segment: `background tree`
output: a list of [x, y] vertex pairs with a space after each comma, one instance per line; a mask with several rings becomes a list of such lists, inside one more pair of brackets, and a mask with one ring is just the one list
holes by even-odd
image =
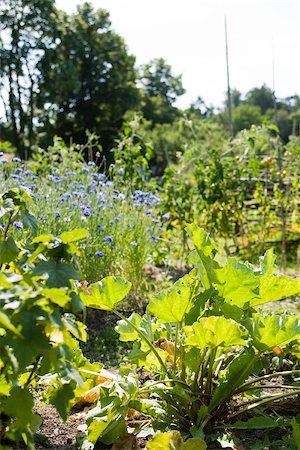
[[6, 126], [1, 130], [10, 137], [19, 155], [24, 158], [26, 150], [32, 145], [34, 138], [36, 110], [37, 94], [39, 87], [39, 79], [40, 75], [37, 69], [38, 64], [45, 51], [46, 46], [51, 46], [56, 18], [56, 12], [53, 0], [2, 0], [0, 7], [0, 26], [1, 40], [0, 57], [1, 61], [0, 68], [0, 74], [1, 80], [0, 85], [2, 102], [4, 106], [6, 118]]
[[274, 108], [274, 95], [272, 90], [265, 84], [264, 84], [260, 87], [256, 87], [247, 92], [246, 96], [245, 97], [245, 102], [248, 104], [260, 107], [262, 115], [263, 114], [265, 114], [268, 109]]
[[142, 111], [146, 119], [151, 121], [153, 126], [157, 123], [172, 123], [176, 117], [180, 116], [178, 108], [175, 107], [174, 104], [179, 95], [183, 95], [185, 91], [182, 84], [181, 76], [173, 76], [171, 66], [167, 64], [163, 58], [158, 58], [141, 67], [141, 81], [144, 94]]
[[124, 113], [128, 110], [135, 109], [139, 106], [139, 93], [136, 83], [135, 58], [128, 53], [123, 39], [112, 30], [108, 12], [101, 10], [94, 11], [90, 4], [86, 3], [77, 8], [77, 12], [71, 16], [60, 11], [59, 18], [59, 30], [57, 45], [48, 49], [40, 63], [42, 78], [40, 97], [40, 104], [47, 112], [44, 128], [50, 135], [57, 134], [68, 141], [71, 137], [74, 142], [82, 143], [86, 141], [86, 130], [100, 136], [101, 144], [107, 149], [113, 142], [122, 125]]

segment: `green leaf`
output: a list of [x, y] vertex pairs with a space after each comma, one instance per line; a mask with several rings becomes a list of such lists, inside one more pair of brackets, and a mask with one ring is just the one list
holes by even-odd
[[299, 425], [294, 417], [291, 421], [292, 429], [292, 435], [297, 447], [297, 450], [300, 450], [300, 429]]
[[120, 277], [109, 276], [91, 286], [91, 293], [92, 294], [88, 295], [82, 292], [81, 297], [86, 307], [89, 307], [97, 309], [110, 311], [114, 309], [117, 304], [124, 299], [129, 292], [131, 288], [131, 283], [127, 281]]
[[196, 250], [191, 253], [190, 261], [197, 269], [199, 277], [203, 286], [206, 290], [213, 287], [214, 283], [218, 283], [218, 279], [217, 272], [219, 268], [218, 263], [214, 260], [214, 256], [216, 253], [216, 248], [214, 243], [210, 239], [208, 234], [202, 229], [193, 224], [187, 225], [186, 229], [192, 239], [195, 246]]
[[76, 270], [70, 265], [62, 262], [43, 261], [38, 265], [36, 267], [33, 271], [33, 276], [39, 276], [46, 275], [46, 285], [51, 288], [70, 287], [70, 279], [80, 280], [80, 276]]
[[34, 243], [49, 243], [54, 241], [55, 239], [55, 237], [53, 235], [49, 234], [43, 234], [45, 235], [40, 235], [36, 237], [31, 241]]
[[240, 345], [245, 346], [246, 344], [242, 337], [243, 332], [238, 323], [237, 323], [230, 319], [226, 319], [220, 316], [202, 317], [192, 326], [186, 326], [184, 329], [187, 336], [185, 343], [186, 345], [193, 346], [200, 348], [215, 348], [219, 346], [224, 347], [230, 347], [234, 345]]
[[[129, 324], [125, 321], [121, 320], [117, 322], [117, 326], [115, 327], [115, 331], [120, 335], [119, 339], [123, 342], [136, 341], [139, 337], [139, 336], [136, 330]], [[128, 319], [129, 322], [134, 324], [135, 327], [139, 327], [140, 324], [142, 319], [137, 313], [132, 313], [130, 317]]]
[[16, 416], [18, 423], [23, 427], [27, 425], [30, 421], [32, 416], [33, 400], [32, 396], [27, 388], [22, 388], [15, 386], [10, 390], [10, 395], [7, 400], [4, 407], [5, 413], [11, 416]]
[[260, 281], [259, 275], [253, 271], [254, 269], [234, 258], [229, 258], [227, 263], [223, 268], [218, 271], [219, 286], [218, 287], [219, 293], [225, 300], [225, 301], [241, 308], [248, 303], [252, 304], [252, 300], [258, 297], [258, 289]]
[[4, 313], [1, 310], [0, 313], [0, 323], [1, 327], [5, 328], [5, 329], [10, 331], [17, 335], [17, 336], [22, 337], [21, 333], [20, 333], [10, 320], [8, 316]]
[[69, 313], [65, 313], [62, 318], [62, 320], [66, 327], [69, 332], [78, 339], [82, 341], [86, 342], [87, 338], [86, 327], [82, 322], [76, 321], [76, 319], [74, 315]]
[[61, 388], [55, 392], [51, 399], [50, 398], [51, 403], [55, 406], [59, 414], [64, 421], [66, 421], [71, 407], [71, 403], [73, 399], [74, 395], [74, 391], [76, 386], [76, 382], [72, 381], [71, 382], [67, 384], [63, 384]]
[[239, 421], [233, 424], [228, 424], [224, 425], [224, 428], [233, 429], [272, 429], [277, 428], [282, 426], [282, 420], [281, 418], [275, 419], [271, 417], [265, 416], [255, 416], [246, 421]]
[[213, 411], [217, 407], [224, 401], [230, 398], [237, 388], [239, 388], [249, 376], [253, 369], [253, 366], [256, 356], [253, 350], [249, 350], [245, 349], [247, 350], [242, 354], [237, 354], [236, 356], [225, 369], [219, 372], [219, 383], [209, 404], [209, 412]]
[[19, 253], [19, 250], [13, 238], [9, 237], [5, 240], [0, 242], [0, 264], [8, 263], [15, 260]]
[[298, 316], [294, 315], [289, 316], [281, 315], [270, 315], [263, 317], [259, 314], [254, 314], [245, 324], [249, 331], [253, 340], [254, 346], [261, 351], [269, 351], [278, 346], [282, 346], [288, 344], [288, 343], [300, 338], [300, 320]]
[[161, 433], [157, 434], [151, 441], [146, 444], [146, 446], [147, 450], [177, 450], [182, 447], [183, 441], [179, 431], [169, 431], [171, 432]]
[[188, 313], [192, 305], [192, 299], [195, 289], [196, 282], [195, 275], [195, 270], [184, 276], [173, 285], [172, 288], [162, 292], [155, 296], [150, 297], [151, 301], [146, 311], [152, 313], [161, 323], [178, 322], [182, 321], [186, 313]]
[[273, 249], [270, 249], [266, 251], [263, 257], [260, 257], [260, 261], [261, 273], [264, 275], [270, 275], [274, 272], [275, 268], [275, 264], [276, 257], [273, 252]]
[[166, 411], [161, 405], [161, 403], [154, 399], [144, 398], [146, 399], [137, 399], [130, 401], [129, 406], [129, 407], [138, 411], [142, 413], [143, 415], [158, 419], [163, 419], [166, 413]]
[[85, 239], [89, 234], [89, 232], [87, 230], [83, 229], [75, 229], [71, 231], [66, 231], [64, 232], [59, 236], [62, 242], [65, 244], [78, 241], [78, 240]]
[[0, 201], [0, 218], [4, 216], [7, 212], [11, 212], [14, 211], [15, 208], [13, 200], [10, 198], [4, 198], [6, 199], [1, 198]]
[[181, 446], [179, 450], [206, 450], [207, 448], [207, 446], [203, 439], [199, 438], [190, 438]]
[[36, 235], [38, 230], [38, 222], [36, 218], [36, 217], [29, 213], [24, 211], [21, 211], [21, 219], [24, 226], [24, 228], [31, 228], [33, 235]]
[[260, 283], [259, 298], [250, 304], [253, 306], [282, 299], [291, 296], [296, 295], [300, 293], [300, 278], [294, 279], [288, 276], [282, 275], [266, 275], [261, 277]]
[[65, 290], [61, 288], [46, 288], [41, 291], [41, 294], [48, 298], [49, 299], [54, 303], [60, 306], [61, 307], [65, 307], [70, 300], [70, 298], [66, 290]]

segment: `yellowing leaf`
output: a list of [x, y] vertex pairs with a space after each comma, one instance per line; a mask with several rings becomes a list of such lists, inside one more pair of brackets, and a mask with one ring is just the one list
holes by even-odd
[[239, 325], [231, 319], [226, 319], [220, 316], [203, 317], [191, 326], [184, 327], [187, 337], [185, 343], [188, 345], [200, 348], [215, 348], [219, 346], [224, 347], [230, 347], [234, 345], [246, 345], [245, 341], [241, 338], [243, 333]]

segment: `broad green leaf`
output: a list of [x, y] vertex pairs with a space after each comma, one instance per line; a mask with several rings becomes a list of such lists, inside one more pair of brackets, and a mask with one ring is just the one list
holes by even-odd
[[242, 339], [242, 335], [246, 333], [240, 328], [239, 324], [230, 319], [226, 319], [220, 316], [213, 316], [202, 318], [191, 326], [186, 326], [184, 329], [187, 336], [185, 343], [186, 345], [193, 346], [200, 348], [215, 348], [219, 346], [224, 347], [230, 347], [234, 345], [246, 345], [245, 341]]
[[[117, 326], [115, 327], [115, 331], [120, 335], [119, 339], [123, 342], [125, 342], [134, 341], [138, 339], [139, 335], [135, 329], [129, 324], [125, 321], [121, 320], [117, 322]], [[140, 324], [142, 319], [137, 313], [132, 313], [130, 317], [128, 319], [135, 327], [139, 327]]]
[[260, 299], [255, 299], [251, 304], [253, 306], [282, 299], [291, 296], [296, 295], [300, 293], [300, 278], [294, 279], [288, 276], [282, 275], [266, 275], [261, 277], [260, 282], [260, 286], [259, 295]]
[[70, 298], [66, 290], [65, 290], [61, 288], [46, 288], [41, 291], [41, 294], [48, 298], [49, 299], [54, 303], [60, 306], [60, 307], [64, 307], [70, 300]]
[[124, 299], [129, 292], [131, 288], [131, 283], [127, 281], [120, 277], [109, 276], [91, 286], [91, 294], [86, 294], [81, 291], [81, 297], [86, 307], [109, 311], [114, 309], [117, 304]]
[[32, 415], [33, 399], [31, 394], [27, 388], [21, 388], [15, 385], [11, 390], [9, 396], [6, 401], [4, 408], [5, 413], [11, 416], [16, 416], [18, 422], [22, 427], [27, 425]]
[[66, 231], [64, 232], [59, 236], [62, 242], [66, 244], [68, 243], [75, 242], [79, 240], [84, 239], [88, 236], [89, 232], [87, 230], [83, 229], [75, 229], [71, 231]]
[[38, 230], [38, 222], [35, 216], [25, 211], [21, 211], [21, 219], [24, 226], [24, 228], [31, 228], [33, 235], [36, 235]]
[[212, 257], [216, 252], [216, 248], [215, 244], [211, 240], [208, 233], [203, 229], [194, 224], [189, 224], [185, 227], [191, 237], [193, 241], [193, 243], [196, 249], [199, 250], [206, 256]]
[[275, 268], [275, 264], [276, 257], [274, 254], [272, 249], [270, 249], [265, 252], [264, 256], [260, 257], [260, 261], [261, 273], [264, 275], [270, 275], [274, 272]]
[[11, 236], [6, 239], [0, 242], [0, 264], [8, 263], [15, 260], [19, 253], [19, 250], [13, 238]]
[[34, 243], [47, 243], [52, 242], [56, 239], [55, 238], [53, 235], [49, 234], [43, 234], [45, 235], [40, 235], [36, 237], [31, 241]]
[[195, 271], [183, 277], [179, 280], [169, 289], [155, 296], [150, 297], [151, 301], [146, 311], [153, 314], [162, 323], [177, 322], [181, 322], [186, 314], [190, 309], [192, 305], [192, 299], [194, 294], [196, 281], [195, 276]]
[[9, 396], [10, 391], [12, 386], [11, 382], [8, 382], [5, 377], [4, 375], [0, 375], [0, 395]]
[[51, 288], [70, 287], [70, 279], [76, 280], [80, 280], [80, 277], [78, 273], [71, 265], [61, 262], [44, 261], [37, 265], [33, 272], [33, 276], [46, 276], [46, 285]]
[[300, 339], [300, 318], [295, 315], [288, 316], [284, 315], [270, 315], [263, 317], [259, 314], [254, 314], [244, 325], [247, 326], [256, 348], [261, 351], [271, 351], [274, 347], [285, 345], [297, 339]]
[[218, 271], [219, 286], [218, 287], [219, 293], [225, 300], [225, 301], [241, 308], [248, 303], [252, 304], [253, 299], [258, 298], [258, 289], [260, 281], [259, 275], [253, 271], [255, 270], [233, 258], [229, 258], [227, 263], [223, 268]]

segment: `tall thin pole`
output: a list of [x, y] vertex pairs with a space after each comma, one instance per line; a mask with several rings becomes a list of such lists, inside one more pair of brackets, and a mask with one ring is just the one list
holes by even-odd
[[226, 15], [225, 18], [225, 37], [226, 53], [226, 57], [227, 77], [227, 92], [228, 112], [228, 124], [230, 136], [233, 137], [233, 132], [232, 113], [232, 106], [231, 91], [230, 87], [229, 68], [229, 64], [228, 47], [227, 28], [227, 24]]

